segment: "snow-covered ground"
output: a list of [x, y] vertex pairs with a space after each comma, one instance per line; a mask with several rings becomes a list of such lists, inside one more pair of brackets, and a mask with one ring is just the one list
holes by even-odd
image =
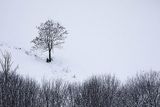
[[71, 72], [71, 71], [67, 62], [63, 59], [58, 56], [55, 56], [53, 60], [55, 60], [54, 61], [50, 63], [46, 63], [45, 61], [47, 56], [41, 55], [43, 54], [38, 54], [37, 52], [30, 50], [25, 50], [24, 48], [8, 45], [7, 43], [1, 42], [0, 45], [0, 49], [2, 53], [8, 52], [11, 54], [13, 63], [12, 68], [19, 66], [17, 72], [25, 77], [29, 77], [38, 81], [38, 82], [42, 82], [44, 80], [48, 80], [61, 79], [67, 81], [77, 81], [78, 79], [76, 76], [75, 72]]

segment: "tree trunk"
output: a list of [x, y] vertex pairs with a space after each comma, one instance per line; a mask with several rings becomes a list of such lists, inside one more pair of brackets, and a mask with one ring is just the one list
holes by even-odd
[[51, 57], [51, 49], [49, 49], [49, 57], [48, 62], [51, 62], [52, 58]]

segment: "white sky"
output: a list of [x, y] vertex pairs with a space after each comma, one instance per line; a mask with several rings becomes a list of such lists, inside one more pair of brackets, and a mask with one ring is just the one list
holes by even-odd
[[37, 31], [36, 26], [39, 26], [41, 22], [43, 22], [49, 19], [53, 19], [59, 22], [67, 28], [69, 32], [68, 38], [62, 50], [57, 50], [60, 55], [68, 60], [72, 65], [75, 70], [80, 68], [85, 76], [85, 72], [96, 73], [100, 74], [103, 73], [113, 73], [122, 80], [125, 80], [128, 76], [132, 76], [139, 71], [144, 70], [160, 70], [160, 0], [93, 0], [0, 0], [0, 41], [2, 41], [22, 47], [30, 48], [30, 41], [37, 35]]

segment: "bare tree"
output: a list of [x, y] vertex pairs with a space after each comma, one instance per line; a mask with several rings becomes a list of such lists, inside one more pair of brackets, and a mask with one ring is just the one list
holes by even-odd
[[140, 74], [137, 74], [137, 76], [135, 78], [129, 79], [122, 90], [121, 101], [123, 100], [123, 105], [122, 107], [126, 106], [127, 107], [158, 107], [160, 106], [160, 74], [157, 72], [153, 72], [153, 71], [151, 72], [144, 73]]
[[[81, 87], [80, 96], [76, 96], [82, 99], [79, 99], [80, 103], [79, 105], [78, 103], [78, 107], [118, 107], [116, 106], [117, 100], [116, 102], [117, 98], [116, 100], [118, 90], [120, 86], [120, 82], [113, 76], [108, 75], [110, 76], [94, 76], [88, 80], [83, 83]], [[77, 103], [76, 101], [75, 103]]]
[[66, 37], [65, 35], [68, 34], [66, 29], [64, 28], [66, 27], [64, 27], [58, 23], [53, 21], [54, 20], [48, 20], [44, 23], [43, 23], [38, 27], [37, 27], [39, 35], [39, 36], [32, 40], [32, 41], [34, 44], [33, 48], [36, 49], [42, 49], [44, 51], [48, 51], [49, 55], [49, 58], [47, 58], [47, 62], [51, 62], [52, 58], [51, 57], [51, 50], [52, 52], [54, 48], [58, 46], [58, 47], [62, 45], [60, 44], [63, 44]]
[[6, 52], [4, 53], [2, 53], [2, 58], [0, 60], [0, 67], [1, 65], [2, 72], [7, 73], [9, 72], [12, 64], [11, 60], [11, 56], [10, 53]]

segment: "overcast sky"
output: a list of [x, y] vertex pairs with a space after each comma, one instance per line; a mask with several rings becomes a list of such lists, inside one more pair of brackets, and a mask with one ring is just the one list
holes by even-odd
[[82, 68], [83, 72], [102, 73], [111, 73], [116, 74], [116, 76], [123, 80], [128, 76], [134, 75], [137, 72], [144, 70], [160, 70], [160, 0], [93, 0], [0, 0], [0, 41], [6, 42], [23, 47], [30, 48], [30, 41], [37, 35], [37, 31], [36, 26], [39, 26], [41, 22], [43, 22], [48, 19], [52, 19], [59, 22], [64, 26], [65, 26], [69, 33], [68, 38], [63, 49], [59, 53], [77, 67]]

